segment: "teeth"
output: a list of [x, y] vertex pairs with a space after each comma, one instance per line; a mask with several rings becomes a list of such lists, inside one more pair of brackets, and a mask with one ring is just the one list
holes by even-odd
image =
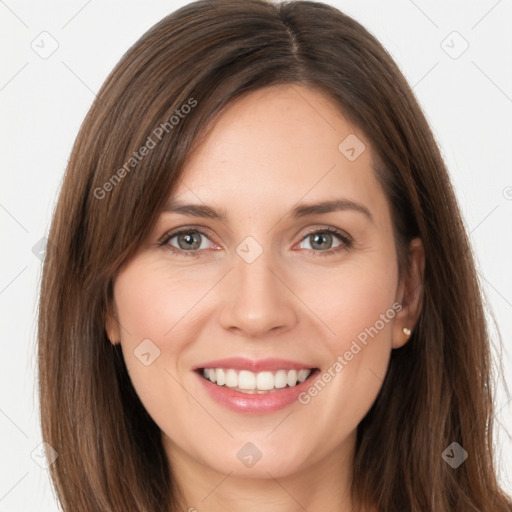
[[[256, 376], [253, 372], [242, 370], [238, 376], [238, 380], [237, 384], [241, 389], [252, 390], [256, 389]], [[215, 370], [211, 370], [211, 374], [216, 372]]]
[[301, 383], [305, 381], [311, 372], [308, 370], [307, 370], [302, 369], [298, 371], [298, 381]]
[[274, 387], [278, 389], [286, 387], [287, 383], [287, 371], [285, 370], [280, 370], [275, 373], [274, 378]]
[[292, 386], [296, 385], [297, 381], [297, 370], [289, 370], [287, 376], [287, 382], [288, 386]]
[[237, 373], [236, 371], [232, 369], [228, 369], [226, 372], [225, 385], [228, 387], [237, 387], [238, 385], [238, 378]]
[[216, 382], [218, 386], [224, 385], [226, 380], [225, 375], [225, 371], [222, 369], [218, 369], [218, 372], [214, 369], [210, 369], [210, 376], [212, 376], [213, 374], [213, 379], [210, 377], [210, 379], [213, 383], [216, 376]]
[[203, 370], [203, 376], [208, 380], [220, 386], [225, 386], [231, 388], [235, 388], [239, 391], [250, 393], [268, 392], [275, 389], [280, 389], [289, 386], [291, 387], [303, 382], [308, 378], [312, 371], [311, 369], [291, 370], [279, 370], [275, 372], [265, 371], [257, 373], [245, 370], [241, 370], [217, 368], [207, 368]]

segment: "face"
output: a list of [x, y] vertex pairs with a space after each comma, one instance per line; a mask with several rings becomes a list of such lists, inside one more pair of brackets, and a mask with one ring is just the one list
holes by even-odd
[[[356, 428], [378, 395], [392, 351], [408, 340], [401, 328], [411, 328], [418, 310], [403, 301], [413, 284], [400, 280], [389, 203], [375, 176], [371, 142], [321, 93], [298, 85], [262, 89], [232, 103], [200, 146], [191, 154], [178, 185], [140, 252], [121, 269], [114, 282], [115, 320], [108, 323], [107, 330], [113, 342], [120, 342], [130, 377], [143, 405], [162, 431], [165, 448], [172, 461], [206, 470], [256, 478], [285, 476], [349, 456], [354, 444]], [[308, 208], [326, 202], [326, 207]]]

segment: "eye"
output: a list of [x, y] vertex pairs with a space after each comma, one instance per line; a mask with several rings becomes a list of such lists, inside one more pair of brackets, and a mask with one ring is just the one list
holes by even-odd
[[[328, 227], [309, 232], [302, 238], [301, 243], [305, 241], [310, 241], [310, 248], [305, 248], [312, 251], [312, 254], [316, 256], [327, 256], [348, 249], [352, 246], [352, 240], [347, 234], [340, 230], [332, 227]], [[160, 246], [164, 246], [173, 252], [179, 255], [190, 256], [201, 256], [205, 254], [204, 249], [208, 249], [208, 244], [203, 242], [209, 239], [206, 234], [199, 230], [194, 228], [187, 228], [165, 235], [159, 243]], [[337, 238], [339, 243], [333, 247], [333, 243]], [[174, 239], [175, 243], [171, 243]]]
[[[186, 229], [165, 236], [160, 245], [164, 246], [165, 245], [174, 252], [188, 256], [195, 256], [199, 250], [209, 248], [204, 244], [202, 239], [208, 239], [204, 233], [196, 229]], [[176, 245], [170, 242], [174, 239], [176, 239]]]
[[[321, 256], [328, 255], [339, 252], [339, 251], [349, 249], [352, 245], [352, 241], [350, 237], [340, 230], [330, 227], [310, 232], [303, 237], [301, 242], [310, 241], [310, 247], [314, 252], [312, 254]], [[341, 242], [336, 246], [332, 247], [333, 239], [337, 238]]]

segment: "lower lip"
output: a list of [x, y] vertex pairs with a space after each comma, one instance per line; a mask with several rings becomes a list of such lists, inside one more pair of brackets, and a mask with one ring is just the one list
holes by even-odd
[[312, 383], [316, 375], [320, 372], [318, 369], [313, 371], [309, 377], [303, 382], [295, 386], [282, 388], [272, 392], [261, 394], [251, 394], [239, 392], [225, 386], [219, 386], [204, 378], [197, 372], [195, 372], [205, 389], [215, 401], [233, 411], [237, 412], [255, 414], [264, 414], [274, 412], [282, 409], [298, 400], [298, 395], [309, 387]]

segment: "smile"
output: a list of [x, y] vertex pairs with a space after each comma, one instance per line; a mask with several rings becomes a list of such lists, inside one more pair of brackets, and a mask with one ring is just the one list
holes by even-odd
[[198, 381], [199, 387], [203, 389], [207, 396], [219, 405], [232, 411], [239, 413], [258, 415], [276, 412], [292, 405], [298, 401], [298, 396], [310, 386], [320, 375], [320, 369], [309, 362], [301, 361], [296, 361], [280, 358], [253, 359], [241, 356], [204, 361], [191, 368]]
[[291, 370], [281, 369], [273, 372], [269, 371], [263, 371], [258, 373], [247, 370], [238, 370], [230, 368], [203, 368], [201, 373], [203, 377], [218, 386], [224, 386], [230, 388], [234, 391], [250, 394], [262, 394], [271, 393], [287, 387], [293, 387], [305, 381], [311, 374], [314, 369], [289, 369]]

